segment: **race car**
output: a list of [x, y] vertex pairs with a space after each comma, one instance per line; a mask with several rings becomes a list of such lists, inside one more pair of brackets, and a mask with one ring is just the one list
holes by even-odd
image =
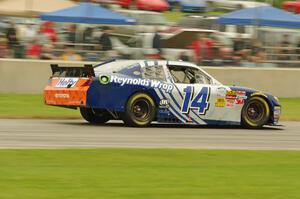
[[211, 76], [200, 67], [191, 63], [178, 61], [146, 60], [110, 60], [94, 66], [90, 65], [85, 65], [82, 67], [71, 67], [51, 65], [52, 73], [48, 84], [44, 90], [44, 100], [47, 105], [52, 105], [75, 109], [79, 108], [81, 114], [84, 119], [93, 124], [102, 124], [112, 120], [123, 120], [127, 126], [144, 127], [149, 125], [153, 122], [164, 123], [195, 125], [241, 125], [248, 128], [259, 128], [265, 125], [277, 125], [280, 115], [281, 107], [277, 98], [269, 94], [247, 88], [224, 85]]

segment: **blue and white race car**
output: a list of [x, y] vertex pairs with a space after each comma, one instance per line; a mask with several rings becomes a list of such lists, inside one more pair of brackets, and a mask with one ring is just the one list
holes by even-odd
[[121, 61], [111, 60], [95, 66], [87, 65], [83, 67], [63, 67], [56, 65], [51, 65], [53, 73], [47, 86], [44, 91], [45, 104], [73, 108], [79, 108], [83, 118], [89, 122], [94, 124], [105, 123], [110, 120], [117, 120], [122, 119], [126, 125], [142, 127], [147, 126], [153, 122], [164, 123], [198, 125], [242, 125], [248, 128], [259, 128], [265, 125], [276, 125], [279, 119], [281, 107], [277, 98], [271, 95], [255, 90], [246, 88], [227, 86], [222, 84], [198, 66], [190, 63], [178, 61], [157, 61], [133, 60]]

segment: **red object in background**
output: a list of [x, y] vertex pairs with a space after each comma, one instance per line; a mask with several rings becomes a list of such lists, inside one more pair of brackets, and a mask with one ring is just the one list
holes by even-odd
[[137, 9], [143, 10], [160, 11], [165, 11], [169, 10], [169, 6], [167, 2], [164, 0], [119, 0], [118, 4], [123, 7], [128, 8], [133, 5], [137, 7]]
[[48, 35], [50, 39], [52, 42], [56, 42], [57, 41], [57, 37], [56, 30], [52, 27], [54, 26], [53, 22], [51, 22], [47, 21], [43, 23], [41, 29], [40, 28], [40, 33], [42, 33]]
[[299, 14], [300, 12], [300, 1], [287, 1], [282, 4], [282, 8], [287, 11], [292, 12], [296, 14]]
[[27, 50], [26, 55], [27, 53], [27, 56], [31, 57], [35, 57], [39, 58], [41, 53], [41, 46], [37, 44], [32, 44]]
[[[191, 45], [187, 46], [187, 48], [192, 49], [194, 51], [194, 55], [195, 57], [197, 62], [199, 62], [203, 60], [203, 59], [207, 59], [209, 60], [213, 58], [213, 51], [214, 41], [210, 39], [205, 39], [205, 41], [196, 39], [198, 40], [194, 40]], [[202, 54], [204, 53], [200, 51], [203, 49], [205, 49], [205, 54]]]

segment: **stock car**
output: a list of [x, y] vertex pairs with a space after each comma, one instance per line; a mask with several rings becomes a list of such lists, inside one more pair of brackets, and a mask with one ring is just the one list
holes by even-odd
[[277, 125], [280, 115], [281, 107], [277, 98], [269, 94], [252, 89], [240, 87], [224, 85], [211, 76], [200, 67], [191, 63], [178, 61], [164, 61], [160, 60], [156, 61], [138, 60], [111, 60], [95, 65], [85, 65], [82, 67], [76, 67], [51, 65], [52, 73], [48, 84], [44, 90], [44, 100], [47, 105], [52, 105], [75, 109], [79, 108], [81, 114], [84, 119], [93, 124], [102, 124], [112, 120], [123, 120], [127, 126], [143, 127], [149, 125], [151, 122], [194, 125], [241, 125], [248, 128], [259, 128], [265, 125]]

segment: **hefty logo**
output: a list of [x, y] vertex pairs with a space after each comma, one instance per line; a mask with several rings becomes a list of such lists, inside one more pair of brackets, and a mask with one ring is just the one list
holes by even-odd
[[57, 83], [55, 87], [62, 88], [71, 88], [75, 86], [78, 81], [78, 78], [61, 78], [58, 83]]

